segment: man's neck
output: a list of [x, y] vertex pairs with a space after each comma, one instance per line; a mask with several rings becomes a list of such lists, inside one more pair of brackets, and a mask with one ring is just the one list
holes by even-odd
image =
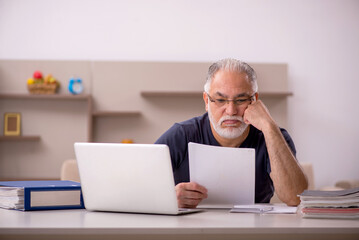
[[224, 138], [218, 135], [218, 134], [213, 128], [211, 123], [211, 130], [213, 134], [213, 135], [219, 144], [224, 147], [239, 147], [249, 135], [250, 127], [249, 125], [245, 131], [244, 131], [242, 135], [236, 138], [232, 139]]

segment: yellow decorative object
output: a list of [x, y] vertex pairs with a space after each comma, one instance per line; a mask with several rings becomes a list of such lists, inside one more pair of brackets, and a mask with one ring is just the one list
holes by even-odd
[[34, 79], [30, 78], [27, 80], [27, 84], [30, 85], [35, 83]]
[[120, 142], [123, 143], [133, 143], [135, 142], [131, 139], [124, 139]]
[[44, 83], [49, 83], [49, 79], [53, 77], [51, 76], [53, 75], [49, 74], [44, 78]]
[[56, 79], [50, 74], [49, 74], [45, 77], [44, 82], [45, 83], [56, 83]]
[[4, 126], [4, 136], [20, 136], [21, 130], [20, 132], [21, 123], [20, 125], [21, 119], [20, 113], [5, 113]]

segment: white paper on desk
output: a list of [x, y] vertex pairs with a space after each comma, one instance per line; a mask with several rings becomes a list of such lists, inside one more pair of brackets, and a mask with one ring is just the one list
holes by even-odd
[[235, 205], [231, 210], [231, 212], [241, 212], [241, 209], [259, 209], [261, 210], [257, 212], [259, 213], [270, 214], [295, 214], [297, 211], [297, 207], [290, 207], [284, 204], [255, 204], [251, 205]]
[[297, 213], [297, 207], [281, 206], [274, 206], [273, 209], [267, 212], [264, 213], [268, 214], [293, 214]]
[[231, 208], [237, 204], [254, 204], [255, 178], [255, 150], [248, 148], [236, 148], [220, 147], [193, 143], [189, 143], [189, 164], [190, 180], [206, 187], [208, 191], [208, 198], [202, 201], [198, 207], [207, 208]]
[[232, 213], [264, 213], [273, 210], [273, 207], [268, 205], [263, 205], [253, 204], [251, 205], [236, 205], [229, 211]]

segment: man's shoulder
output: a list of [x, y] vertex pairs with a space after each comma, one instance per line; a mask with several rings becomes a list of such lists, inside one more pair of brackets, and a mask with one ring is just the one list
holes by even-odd
[[280, 127], [280, 130], [285, 139], [291, 139], [289, 132], [285, 129]]

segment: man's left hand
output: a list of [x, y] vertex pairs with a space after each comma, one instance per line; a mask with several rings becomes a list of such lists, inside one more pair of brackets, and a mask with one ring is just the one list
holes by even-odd
[[257, 101], [251, 103], [244, 112], [243, 118], [246, 124], [250, 124], [254, 126], [256, 128], [261, 131], [263, 131], [274, 125], [275, 125], [275, 123], [269, 112], [267, 108], [261, 100], [257, 100]]

